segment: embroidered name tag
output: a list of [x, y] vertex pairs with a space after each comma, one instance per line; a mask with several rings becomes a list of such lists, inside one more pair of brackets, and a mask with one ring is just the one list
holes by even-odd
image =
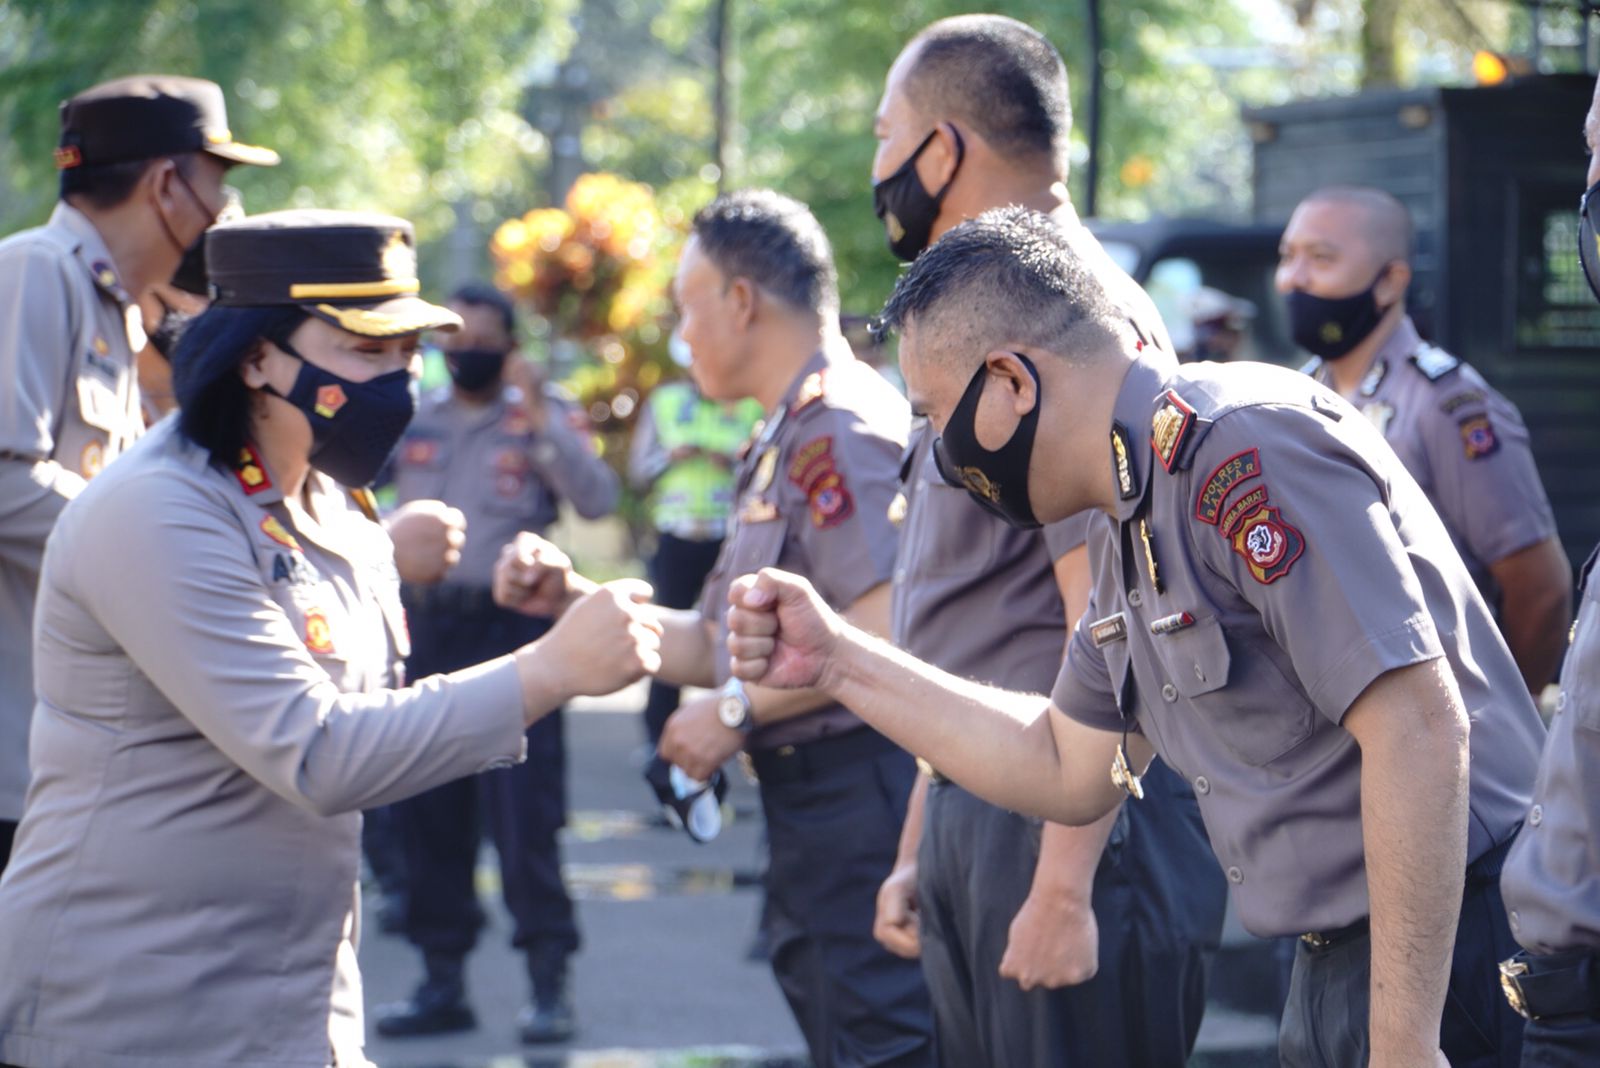
[[1089, 625], [1089, 635], [1095, 647], [1099, 648], [1127, 638], [1127, 625], [1125, 613], [1119, 612], [1112, 615], [1093, 622]]

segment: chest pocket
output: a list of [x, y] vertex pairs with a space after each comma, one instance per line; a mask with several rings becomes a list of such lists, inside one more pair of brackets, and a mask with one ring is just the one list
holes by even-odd
[[1174, 634], [1152, 636], [1157, 656], [1178, 696], [1206, 721], [1206, 725], [1236, 755], [1249, 766], [1264, 766], [1302, 743], [1314, 730], [1314, 711], [1304, 696], [1289, 681], [1265, 649], [1233, 661], [1228, 636], [1214, 615]]
[[756, 521], [741, 519], [732, 537], [727, 557], [726, 579], [730, 582], [734, 579], [762, 568], [778, 564], [783, 554], [788, 526], [781, 517], [775, 517]]
[[110, 433], [116, 432], [123, 421], [124, 407], [115, 386], [99, 373], [86, 369], [78, 376], [76, 388], [79, 416], [88, 427]]

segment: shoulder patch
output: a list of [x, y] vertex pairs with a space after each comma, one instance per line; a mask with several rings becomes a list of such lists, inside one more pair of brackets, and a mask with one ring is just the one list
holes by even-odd
[[813, 484], [807, 494], [811, 521], [818, 529], [827, 529], [843, 524], [853, 513], [853, 499], [845, 484], [842, 473], [835, 469], [831, 469]]
[[1410, 356], [1410, 361], [1429, 381], [1437, 381], [1460, 366], [1459, 359], [1442, 350], [1430, 345], [1424, 345]]
[[1478, 460], [1492, 455], [1498, 451], [1500, 442], [1487, 415], [1478, 415], [1461, 420], [1459, 426], [1465, 455], [1467, 460]]
[[1155, 455], [1169, 473], [1173, 471], [1185, 438], [1195, 419], [1196, 410], [1169, 388], [1162, 396], [1163, 403], [1153, 418], [1151, 440]]
[[1285, 520], [1276, 507], [1264, 504], [1239, 523], [1231, 538], [1233, 550], [1244, 559], [1252, 575], [1259, 583], [1270, 584], [1288, 574], [1293, 564], [1303, 552], [1304, 541], [1299, 531]]
[[1230, 491], [1244, 481], [1259, 476], [1261, 472], [1258, 450], [1253, 447], [1224, 460], [1212, 473], [1204, 484], [1196, 500], [1195, 515], [1200, 521], [1213, 525], [1218, 523], [1222, 507]]
[[814, 484], [827, 473], [834, 471], [836, 466], [832, 451], [833, 439], [831, 434], [810, 440], [796, 450], [788, 470], [788, 479], [804, 492], [809, 493]]
[[1450, 415], [1455, 413], [1463, 408], [1486, 403], [1488, 397], [1484, 391], [1477, 389], [1470, 389], [1450, 396], [1441, 402], [1440, 408], [1443, 413]]
[[1254, 488], [1236, 501], [1221, 518], [1217, 525], [1220, 534], [1226, 537], [1231, 537], [1242, 519], [1267, 502], [1268, 488], [1263, 484]]

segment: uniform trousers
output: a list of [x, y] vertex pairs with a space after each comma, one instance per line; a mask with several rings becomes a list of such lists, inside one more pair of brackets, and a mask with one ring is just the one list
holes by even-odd
[[[1440, 1046], [1453, 1068], [1515, 1068], [1520, 1062], [1524, 1020], [1510, 1008], [1500, 989], [1498, 963], [1517, 952], [1500, 894], [1499, 878], [1510, 839], [1484, 854], [1468, 868], [1440, 1033]], [[1326, 937], [1329, 944], [1317, 949], [1302, 940], [1298, 947], [1280, 1034], [1279, 1051], [1282, 1068], [1363, 1068], [1368, 1062], [1370, 1008], [1371, 938], [1364, 922]]]
[[1566, 1016], [1543, 1020], [1531, 1020], [1526, 1023], [1523, 1041], [1521, 1068], [1589, 1068], [1600, 1063], [1600, 1019], [1593, 1015], [1581, 1016]]
[[1182, 1068], [1192, 1050], [1204, 1010], [1207, 960], [1219, 940], [1227, 888], [1203, 832], [1196, 803], [1179, 778], [1157, 761], [1145, 776], [1146, 800], [1125, 802], [1097, 869], [1091, 894], [1099, 938], [1098, 974], [1086, 983], [1060, 989], [1023, 991], [1015, 981], [998, 975], [1012, 920], [1029, 893], [1039, 855], [1041, 823], [980, 801], [955, 783], [943, 782], [930, 787], [918, 864], [922, 965], [933, 1001], [939, 1063], [946, 1068], [1068, 1068], [1117, 1064], [1126, 1068]]
[[[580, 942], [572, 904], [562, 880], [557, 832], [565, 823], [565, 758], [561, 709], [556, 709], [526, 731], [527, 759], [523, 764], [449, 782], [392, 806], [394, 825], [401, 844], [407, 879], [404, 933], [426, 958], [461, 959], [473, 948], [484, 919], [475, 891], [474, 876], [482, 828], [486, 827], [498, 853], [503, 898], [513, 920], [513, 945], [525, 953], [535, 986], [554, 978]], [[465, 667], [509, 652], [547, 632], [550, 621], [522, 616], [485, 604], [454, 607], [408, 596], [408, 617], [413, 646], [407, 673], [410, 680]]]
[[862, 728], [803, 745], [753, 754], [770, 843], [763, 928], [769, 942], [772, 969], [806, 1042], [815, 1068], [930, 1068], [934, 1064], [931, 1011], [919, 964], [890, 955], [872, 936], [878, 888], [890, 872], [916, 770], [912, 758], [873, 730]]
[[[656, 551], [649, 562], [648, 575], [654, 591], [653, 602], [665, 608], [686, 609], [694, 607], [698, 601], [706, 578], [714, 566], [723, 540], [691, 540], [663, 532], [658, 535]], [[649, 739], [653, 746], [659, 742], [666, 720], [679, 705], [680, 689], [652, 678], [650, 682], [644, 716]]]

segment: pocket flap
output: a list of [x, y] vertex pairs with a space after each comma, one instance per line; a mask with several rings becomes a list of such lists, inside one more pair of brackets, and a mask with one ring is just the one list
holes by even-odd
[[1212, 616], [1198, 621], [1191, 626], [1167, 635], [1156, 635], [1154, 643], [1168, 670], [1169, 677], [1180, 694], [1191, 698], [1217, 690], [1227, 684], [1231, 659], [1225, 635], [1217, 618]]

